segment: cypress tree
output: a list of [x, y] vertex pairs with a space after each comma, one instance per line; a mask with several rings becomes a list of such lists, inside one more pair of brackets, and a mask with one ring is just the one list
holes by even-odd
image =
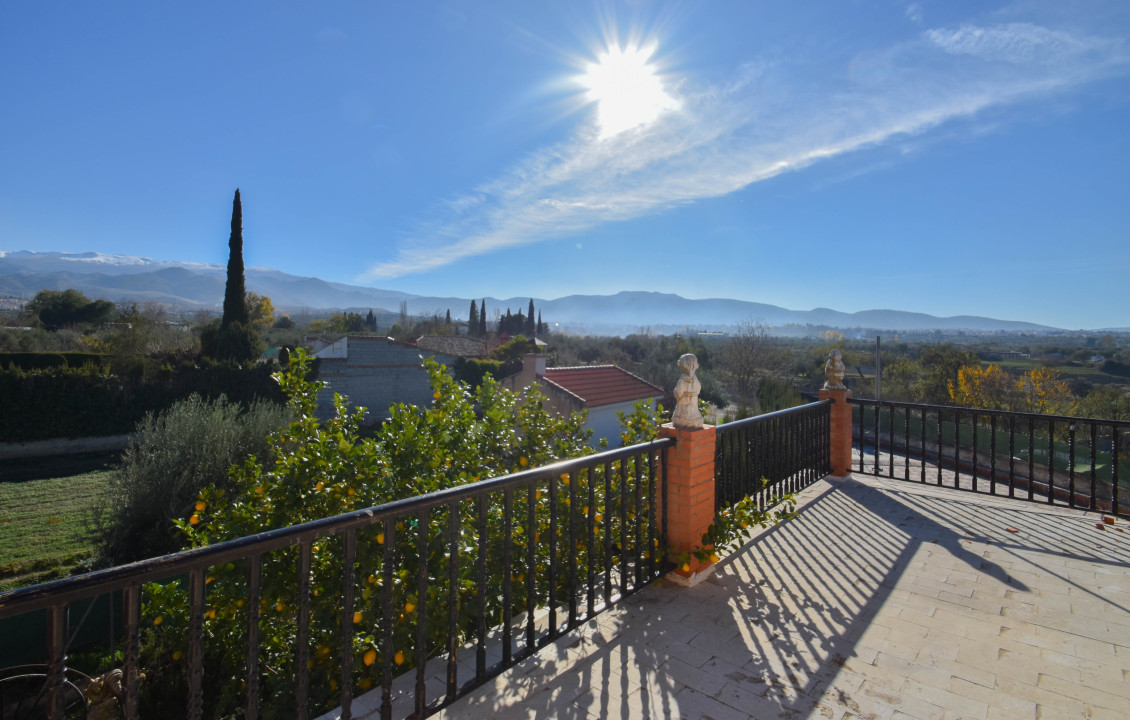
[[485, 297], [480, 304], [479, 327], [479, 334], [482, 336], [486, 336], [487, 332], [485, 302]]
[[470, 304], [470, 308], [468, 320], [468, 335], [474, 336], [479, 334], [478, 330], [479, 324], [479, 315], [476, 300], [472, 299]]
[[223, 306], [222, 326], [226, 327], [235, 322], [246, 324], [250, 321], [246, 303], [246, 293], [244, 275], [242, 227], [242, 213], [240, 193], [238, 187], [234, 195], [229, 244], [229, 255], [225, 296]]
[[536, 333], [535, 319], [534, 301], [530, 297], [528, 311], [525, 321], [525, 331], [528, 336], [533, 337]]

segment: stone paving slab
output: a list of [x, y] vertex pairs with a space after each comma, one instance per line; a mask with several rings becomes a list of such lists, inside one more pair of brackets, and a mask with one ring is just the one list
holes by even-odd
[[811, 718], [967, 718], [1130, 717], [1130, 542], [1125, 521], [1098, 530], [1096, 514], [859, 475], [843, 480], [822, 481], [802, 493], [799, 519], [762, 532], [740, 551], [722, 561], [713, 577], [690, 590], [663, 581], [625, 601], [440, 713], [441, 718]]

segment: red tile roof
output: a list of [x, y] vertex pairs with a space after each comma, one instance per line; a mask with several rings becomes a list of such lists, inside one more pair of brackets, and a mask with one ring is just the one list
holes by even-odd
[[547, 368], [544, 380], [583, 400], [587, 407], [594, 407], [661, 396], [665, 394], [664, 390], [614, 365], [564, 368]]

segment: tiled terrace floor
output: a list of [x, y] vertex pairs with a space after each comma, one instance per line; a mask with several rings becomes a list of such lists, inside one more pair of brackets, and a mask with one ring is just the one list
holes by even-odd
[[820, 482], [803, 493], [799, 519], [763, 532], [743, 550], [722, 561], [712, 579], [690, 590], [663, 581], [631, 598], [445, 710], [444, 718], [910, 718], [1130, 718], [1130, 537], [1119, 531], [1126, 522], [1098, 530], [1099, 515], [858, 475], [846, 480]]

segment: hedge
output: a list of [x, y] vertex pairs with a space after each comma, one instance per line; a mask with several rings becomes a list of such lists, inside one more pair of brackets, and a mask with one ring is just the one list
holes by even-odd
[[210, 399], [225, 395], [228, 399], [245, 405], [257, 400], [283, 403], [284, 399], [271, 374], [276, 368], [273, 364], [261, 364], [247, 368], [215, 364], [187, 364], [176, 370], [169, 366], [146, 367], [140, 372], [114, 376], [101, 366], [87, 364], [79, 367], [63, 366], [25, 371], [12, 365], [0, 369], [0, 396], [3, 406], [0, 415], [0, 442], [25, 442], [57, 438], [92, 437], [128, 433], [149, 411], [159, 411], [195, 393]]

